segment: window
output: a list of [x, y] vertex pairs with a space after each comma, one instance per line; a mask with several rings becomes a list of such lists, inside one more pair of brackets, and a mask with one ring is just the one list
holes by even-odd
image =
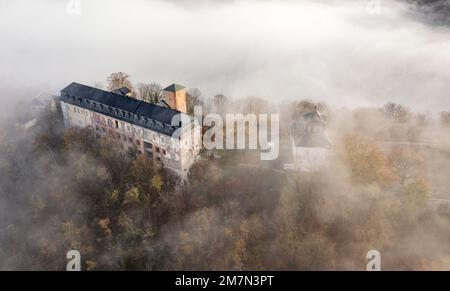
[[136, 143], [139, 147], [141, 144], [142, 143], [138, 140], [136, 140]]
[[130, 137], [128, 137], [128, 142], [131, 143], [133, 142], [133, 139]]
[[160, 152], [160, 148], [156, 146], [155, 149], [158, 154]]
[[164, 155], [168, 154], [167, 153], [165, 149], [162, 150], [163, 154]]
[[151, 143], [145, 142], [144, 143], [144, 147], [147, 149], [152, 149], [153, 145]]
[[115, 126], [117, 130], [119, 127], [119, 123], [116, 119], [115, 122]]

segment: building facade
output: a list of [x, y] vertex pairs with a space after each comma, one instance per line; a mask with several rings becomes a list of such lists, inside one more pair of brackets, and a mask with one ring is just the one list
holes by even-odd
[[72, 83], [61, 91], [60, 102], [66, 128], [67, 127], [91, 128], [97, 137], [108, 136], [115, 138], [123, 150], [136, 149], [139, 153], [147, 156], [183, 178], [187, 177], [188, 170], [199, 157], [201, 146], [201, 126], [195, 122], [194, 118], [184, 113], [174, 109], [160, 106], [131, 98], [125, 95], [106, 91], [76, 83]]

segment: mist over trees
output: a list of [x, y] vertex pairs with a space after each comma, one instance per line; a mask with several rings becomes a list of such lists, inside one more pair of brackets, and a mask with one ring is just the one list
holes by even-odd
[[[300, 117], [301, 113], [316, 108], [328, 111], [328, 129], [334, 143], [329, 167], [320, 172], [304, 173], [282, 170], [279, 160], [263, 164], [253, 152], [221, 150], [218, 156], [205, 156], [191, 168], [187, 183], [181, 184], [177, 177], [136, 152], [123, 153], [115, 146], [114, 137], [98, 139], [88, 130], [64, 129], [59, 112], [47, 111], [40, 117], [36, 127], [28, 131], [3, 128], [0, 161], [0, 245], [0, 269], [41, 270], [64, 270], [66, 262], [65, 255], [70, 248], [80, 250], [84, 270], [365, 270], [367, 250], [376, 249], [382, 253], [383, 270], [449, 270], [450, 208], [447, 202], [433, 202], [432, 198], [445, 198], [449, 184], [446, 174], [450, 171], [448, 129], [435, 122], [419, 127], [412, 118], [401, 124], [382, 113], [384, 108], [359, 108], [352, 110], [334, 110], [321, 103], [306, 100], [290, 104], [271, 105], [269, 109]], [[237, 100], [220, 96], [205, 100], [216, 111], [230, 111], [237, 107], [248, 113], [257, 113], [268, 106], [268, 101], [254, 97]], [[416, 144], [431, 131], [439, 134], [427, 144]], [[286, 137], [287, 124], [282, 123], [282, 136]], [[282, 153], [283, 159], [289, 160], [289, 149]]]

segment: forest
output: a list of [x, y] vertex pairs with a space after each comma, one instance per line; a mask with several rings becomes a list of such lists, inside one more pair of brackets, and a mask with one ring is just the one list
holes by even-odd
[[[382, 253], [382, 270], [450, 270], [450, 208], [448, 191], [450, 166], [450, 115], [447, 111], [434, 116], [412, 113], [404, 104], [388, 103], [380, 108], [337, 109], [308, 100], [273, 105], [258, 97], [235, 101], [220, 94], [201, 104], [221, 113], [238, 108], [248, 113], [269, 110], [281, 114], [282, 139], [288, 138], [288, 123], [316, 107], [326, 115], [328, 131], [333, 142], [330, 165], [324, 171], [309, 173], [284, 170], [280, 161], [262, 163], [253, 152], [220, 150], [213, 155], [202, 154], [202, 159], [191, 168], [187, 183], [180, 183], [178, 178], [145, 157], [131, 151], [123, 154], [109, 137], [98, 139], [87, 129], [65, 129], [58, 111], [47, 110], [39, 116], [36, 126], [29, 130], [3, 126], [0, 136], [0, 270], [65, 270], [67, 250], [80, 250], [83, 270], [93, 271], [102, 270], [366, 270], [366, 253], [374, 248]], [[282, 159], [289, 160], [289, 149], [283, 148]]]

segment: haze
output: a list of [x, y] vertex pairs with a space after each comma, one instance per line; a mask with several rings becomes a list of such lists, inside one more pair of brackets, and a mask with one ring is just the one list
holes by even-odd
[[386, 0], [382, 2], [380, 13], [369, 13], [366, 1], [205, 1], [81, 0], [81, 14], [67, 13], [65, 0], [11, 1], [0, 0], [0, 88], [4, 88], [2, 99], [13, 96], [24, 87], [55, 93], [73, 80], [92, 85], [103, 82], [111, 72], [124, 71], [130, 74], [133, 82], [157, 82], [165, 85], [174, 82], [201, 89], [205, 97], [220, 93], [234, 97], [258, 96], [276, 100], [308, 98], [328, 102], [335, 107], [350, 106], [380, 105], [388, 101], [405, 103], [414, 109], [438, 111], [450, 109], [450, 32], [448, 27], [431, 25], [411, 16], [406, 6], [400, 3]]

